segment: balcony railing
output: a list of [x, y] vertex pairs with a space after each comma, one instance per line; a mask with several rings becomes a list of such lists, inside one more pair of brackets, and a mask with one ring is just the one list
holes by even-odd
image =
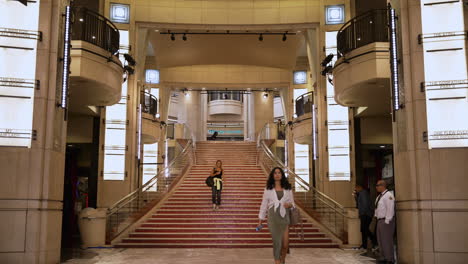
[[302, 95], [296, 98], [295, 102], [297, 103], [295, 104], [297, 117], [299, 117], [305, 114], [310, 113], [313, 111], [313, 92], [309, 92], [307, 93]]
[[241, 92], [239, 91], [208, 91], [208, 102], [218, 100], [233, 100], [242, 102], [243, 101], [243, 97]]
[[142, 107], [142, 112], [145, 113], [152, 114], [150, 115], [156, 116], [157, 112], [157, 98], [153, 95], [147, 92], [141, 92], [140, 101], [140, 103]]
[[100, 47], [109, 52], [115, 55], [119, 52], [119, 32], [116, 26], [109, 20], [103, 16], [91, 10], [82, 7], [78, 7], [73, 10], [75, 19], [72, 28], [72, 40], [78, 40], [85, 41]]
[[389, 40], [388, 28], [387, 27], [388, 23], [387, 10], [383, 9], [379, 9], [375, 10], [372, 10], [353, 18], [345, 24], [343, 26], [339, 31], [337, 35], [337, 43], [338, 59], [351, 51], [371, 43], [378, 42], [388, 42]]

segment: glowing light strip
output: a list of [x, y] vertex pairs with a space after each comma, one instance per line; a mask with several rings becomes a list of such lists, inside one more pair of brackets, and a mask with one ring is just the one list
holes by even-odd
[[316, 160], [317, 160], [317, 143], [316, 126], [316, 107], [314, 103], [312, 106], [312, 124], [313, 144], [313, 159]]
[[62, 85], [62, 92], [61, 105], [60, 105], [63, 109], [67, 108], [68, 98], [67, 99], [68, 92], [69, 80], [70, 46], [70, 25], [71, 21], [70, 19], [71, 7], [67, 5], [65, 13], [65, 22], [64, 45], [63, 62]]
[[[393, 104], [393, 110], [396, 111], [400, 109], [399, 94], [399, 84], [398, 61], [397, 41], [396, 26], [396, 22], [395, 9], [392, 8], [390, 4], [388, 5], [389, 11], [390, 21], [390, 44], [391, 62], [392, 82]], [[393, 116], [393, 117], [395, 121], [395, 116]]]
[[142, 106], [141, 104], [139, 105], [138, 120], [139, 131], [138, 136], [138, 141], [137, 148], [138, 146], [137, 153], [137, 157], [139, 160], [141, 156], [140, 151], [141, 153], [141, 146], [142, 128]]

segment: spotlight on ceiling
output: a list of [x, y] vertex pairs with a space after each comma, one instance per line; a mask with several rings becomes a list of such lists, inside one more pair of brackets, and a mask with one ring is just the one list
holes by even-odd
[[287, 39], [287, 35], [286, 34], [288, 33], [284, 33], [282, 39], [282, 41], [286, 41]]
[[332, 66], [329, 66], [325, 67], [321, 73], [322, 76], [326, 76], [327, 74], [331, 74], [333, 70], [333, 67]]
[[259, 37], [259, 41], [263, 41], [263, 34], [260, 34]]
[[185, 41], [187, 40], [187, 37], [185, 33], [184, 33], [182, 38], [184, 42]]
[[175, 36], [173, 32], [171, 35], [171, 40], [174, 41], [175, 41]]
[[124, 54], [123, 55], [125, 59], [128, 63], [131, 66], [135, 66], [136, 62], [133, 57], [129, 54], [126, 53]]
[[266, 98], [264, 99], [268, 98], [268, 93], [265, 92], [263, 95], [263, 98]]
[[334, 54], [330, 54], [322, 61], [321, 66], [323, 67], [327, 66], [332, 60], [334, 56]]

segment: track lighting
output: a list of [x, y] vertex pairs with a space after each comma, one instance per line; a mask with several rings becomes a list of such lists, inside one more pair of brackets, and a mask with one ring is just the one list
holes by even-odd
[[263, 34], [260, 34], [259, 37], [259, 41], [263, 41]]
[[185, 41], [187, 40], [186, 34], [184, 33], [182, 38], [184, 42]]
[[287, 39], [287, 34], [286, 36], [287, 33], [287, 32], [283, 34], [283, 36], [282, 41], [286, 41]]
[[263, 95], [264, 100], [265, 99], [268, 98], [268, 93], [265, 92]]
[[174, 41], [175, 41], [175, 36], [173, 32], [171, 35], [171, 40]]

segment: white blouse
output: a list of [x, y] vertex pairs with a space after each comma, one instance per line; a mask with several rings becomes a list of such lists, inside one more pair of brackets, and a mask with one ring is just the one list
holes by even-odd
[[279, 199], [278, 201], [278, 197], [276, 192], [274, 188], [270, 190], [266, 189], [264, 191], [262, 202], [260, 208], [259, 215], [259, 219], [264, 220], [265, 220], [267, 215], [267, 211], [272, 207], [274, 206], [276, 212], [279, 206], [280, 211], [280, 215], [284, 218], [286, 214], [286, 208], [284, 207], [284, 203], [290, 203], [295, 207], [293, 194], [292, 190], [288, 190], [284, 189], [283, 196], [280, 201]]

